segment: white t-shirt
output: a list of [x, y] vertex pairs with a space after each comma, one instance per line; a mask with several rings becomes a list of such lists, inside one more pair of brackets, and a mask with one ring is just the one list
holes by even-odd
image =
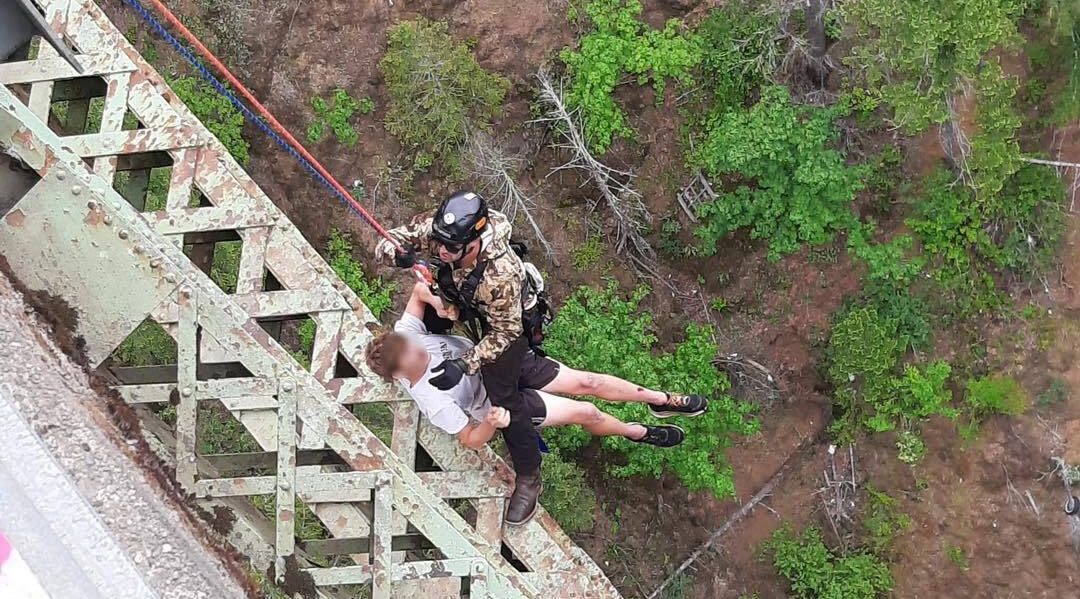
[[445, 391], [433, 387], [429, 381], [433, 376], [432, 369], [445, 360], [457, 358], [471, 349], [474, 344], [469, 340], [460, 336], [430, 334], [422, 320], [408, 313], [403, 313], [393, 329], [397, 332], [411, 337], [423, 346], [431, 357], [427, 371], [415, 385], [404, 379], [400, 381], [418, 405], [419, 409], [434, 425], [450, 434], [456, 434], [465, 428], [471, 418], [479, 422], [485, 417], [491, 406], [479, 374], [465, 375], [455, 387]]

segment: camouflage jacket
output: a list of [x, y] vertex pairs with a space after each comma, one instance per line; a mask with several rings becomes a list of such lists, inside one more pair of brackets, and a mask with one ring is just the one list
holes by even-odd
[[[522, 262], [509, 246], [512, 227], [506, 216], [491, 210], [489, 224], [482, 234], [482, 247], [479, 260], [489, 262], [475, 294], [475, 300], [488, 325], [488, 331], [475, 347], [462, 357], [469, 374], [477, 372], [481, 366], [492, 362], [523, 333], [522, 318], [522, 300], [524, 273]], [[410, 224], [390, 230], [390, 235], [400, 243], [416, 247], [419, 253], [437, 256], [437, 247], [430, 239], [432, 224], [432, 213], [416, 216]], [[395, 250], [390, 241], [384, 240], [377, 246], [376, 254], [382, 260], [392, 263]], [[459, 287], [474, 268], [454, 269], [452, 278]]]

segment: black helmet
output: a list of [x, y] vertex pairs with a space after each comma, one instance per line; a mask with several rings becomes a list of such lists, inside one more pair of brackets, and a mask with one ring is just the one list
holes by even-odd
[[457, 192], [446, 198], [435, 212], [433, 218], [431, 238], [442, 244], [452, 246], [464, 246], [478, 238], [488, 223], [489, 212], [484, 198], [478, 194], [471, 192]]

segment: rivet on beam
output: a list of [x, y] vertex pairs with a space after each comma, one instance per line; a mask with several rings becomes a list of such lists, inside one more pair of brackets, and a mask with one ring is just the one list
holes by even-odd
[[291, 488], [287, 481], [283, 480], [279, 485], [279, 488], [283, 491], [287, 491]]
[[160, 258], [156, 257], [151, 259], [149, 264], [152, 269], [156, 269], [156, 268], [160, 267], [161, 263], [162, 262]]
[[58, 171], [56, 175], [57, 180], [61, 181], [65, 180], [67, 176], [66, 172], [62, 171]]
[[80, 195], [82, 191], [81, 187], [77, 185], [76, 185], [71, 188], [71, 191], [72, 195]]
[[144, 251], [144, 247], [140, 244], [136, 244], [133, 249], [133, 251], [137, 254], [142, 254]]
[[127, 231], [123, 229], [122, 229], [117, 232], [119, 239], [128, 239], [129, 235]]
[[181, 296], [185, 298], [191, 298], [193, 293], [192, 289], [189, 287], [183, 287], [180, 291]]
[[87, 202], [87, 207], [91, 210], [95, 210], [98, 208], [98, 204], [95, 200], [91, 200]]
[[291, 380], [287, 380], [282, 382], [281, 387], [283, 391], [288, 392], [292, 392], [295, 388], [294, 384]]
[[473, 564], [473, 572], [477, 575], [481, 575], [485, 573], [485, 562], [477, 560]]
[[190, 397], [192, 395], [193, 391], [191, 387], [186, 386], [182, 388], [180, 392], [182, 396], [186, 397]]
[[165, 278], [166, 282], [172, 284], [176, 282], [176, 278], [174, 274], [172, 273], [166, 273]]
[[106, 214], [103, 218], [103, 223], [107, 225], [111, 225], [112, 221], [112, 217], [110, 215]]

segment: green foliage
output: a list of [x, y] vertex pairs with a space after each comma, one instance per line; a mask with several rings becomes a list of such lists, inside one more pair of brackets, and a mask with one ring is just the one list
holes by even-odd
[[350, 122], [354, 114], [358, 112], [363, 115], [371, 114], [375, 107], [374, 103], [368, 96], [358, 100], [350, 96], [347, 91], [341, 88], [336, 88], [329, 102], [325, 99], [320, 97], [314, 97], [311, 101], [315, 116], [307, 131], [308, 140], [314, 144], [322, 140], [328, 127], [332, 131], [336, 139], [348, 148], [352, 148], [359, 139], [359, 134]]
[[768, 239], [770, 260], [795, 252], [802, 243], [823, 244], [832, 240], [835, 231], [848, 227], [853, 222], [849, 206], [861, 186], [862, 168], [847, 166], [841, 153], [828, 147], [837, 134], [832, 121], [842, 113], [838, 108], [814, 108], [795, 105], [784, 87], [773, 86], [762, 89], [761, 100], [751, 109], [730, 111], [710, 117], [705, 138], [691, 155], [691, 164], [704, 169], [712, 179], [738, 177], [741, 182], [735, 189], [698, 208], [703, 224], [696, 232], [708, 253], [714, 252], [717, 241], [736, 229], [750, 228], [751, 238]]
[[711, 113], [716, 114], [741, 106], [753, 90], [765, 82], [772, 71], [780, 51], [776, 30], [776, 13], [754, 9], [747, 3], [733, 1], [713, 10], [695, 31], [702, 51], [697, 78], [707, 95], [705, 99]]
[[684, 571], [677, 574], [668, 582], [662, 594], [660, 595], [661, 599], [688, 599], [693, 588], [693, 578]]
[[[613, 374], [649, 388], [677, 392], [702, 394], [710, 398], [710, 410], [701, 416], [679, 422], [686, 432], [686, 441], [677, 448], [661, 451], [617, 437], [605, 437], [603, 447], [624, 454], [626, 464], [611, 467], [616, 476], [646, 475], [656, 477], [669, 468], [690, 490], [708, 489], [720, 497], [733, 496], [732, 472], [723, 451], [735, 434], [748, 434], [757, 430], [757, 423], [748, 418], [751, 407], [726, 395], [729, 382], [711, 363], [719, 351], [707, 328], [695, 325], [688, 326], [685, 338], [670, 351], [658, 352], [652, 316], [639, 307], [649, 290], [641, 286], [628, 297], [622, 297], [613, 281], [605, 290], [581, 287], [570, 296], [549, 329], [545, 342], [548, 353], [573, 368]], [[575, 427], [559, 427], [544, 431], [548, 444], [566, 453], [578, 449], [590, 440], [589, 434]], [[650, 418], [648, 408], [640, 403], [597, 403], [603, 410], [624, 421], [646, 421]]]
[[898, 235], [883, 243], [870, 243], [868, 239], [874, 227], [865, 225], [851, 229], [847, 243], [851, 254], [866, 264], [867, 272], [862, 291], [864, 304], [873, 307], [884, 320], [896, 322], [896, 330], [901, 350], [923, 347], [927, 342], [930, 332], [928, 306], [925, 300], [912, 289], [923, 273], [926, 261], [921, 254], [913, 252], [913, 238], [908, 235]]
[[949, 117], [947, 102], [965, 79], [974, 79], [984, 65], [984, 59], [991, 50], [1018, 40], [1014, 19], [1022, 7], [1021, 0], [934, 0], [928, 3], [924, 0], [863, 0], [843, 4], [845, 22], [850, 26], [855, 44], [846, 62], [861, 71], [870, 93], [878, 95], [893, 109], [895, 122], [910, 134], [924, 130], [931, 124], [945, 122]]
[[590, 235], [582, 244], [570, 251], [573, 266], [578, 271], [583, 271], [588, 270], [596, 266], [599, 262], [602, 256], [603, 250], [599, 236], [594, 235]]
[[[297, 498], [294, 507], [294, 535], [299, 540], [310, 540], [325, 539], [331, 536], [323, 524], [304, 502]], [[255, 507], [273, 522], [276, 521], [276, 495], [256, 495], [251, 498]]]
[[931, 273], [944, 292], [945, 302], [961, 315], [993, 307], [1001, 303], [1001, 296], [995, 290], [994, 274], [1005, 273], [1028, 280], [1036, 280], [1052, 268], [1065, 224], [1064, 206], [1065, 190], [1052, 169], [1026, 164], [1010, 176], [998, 194], [977, 196], [968, 189], [954, 185], [950, 175], [940, 170], [928, 177], [923, 194], [915, 203], [913, 214], [906, 222], [919, 239], [928, 258]]
[[898, 365], [905, 349], [900, 343], [897, 321], [884, 318], [872, 307], [850, 309], [837, 323], [832, 332], [826, 352], [828, 363], [827, 374], [835, 389], [835, 401], [841, 413], [833, 425], [833, 431], [839, 437], [850, 440], [861, 425], [874, 432], [888, 431], [934, 415], [955, 416], [955, 411], [948, 405], [952, 397], [946, 385], [951, 372], [950, 366], [941, 360], [922, 365], [905, 365], [902, 374], [897, 374]]
[[326, 258], [332, 269], [353, 292], [357, 294], [377, 320], [393, 303], [393, 294], [396, 290], [396, 285], [392, 282], [387, 282], [379, 278], [368, 279], [365, 275], [362, 265], [352, 257], [353, 247], [351, 239], [346, 234], [334, 229], [330, 233], [327, 245]]
[[469, 129], [489, 130], [491, 121], [499, 114], [509, 83], [505, 78], [488, 72], [479, 65], [468, 46], [451, 37], [446, 23], [418, 19], [399, 23], [388, 31], [388, 50], [378, 64], [385, 77], [390, 98], [385, 123], [387, 130], [398, 138], [404, 147], [414, 155], [413, 166], [421, 171], [439, 160], [450, 174], [458, 174], [460, 167], [460, 150]]
[[1061, 378], [1055, 377], [1050, 382], [1045, 391], [1039, 394], [1036, 399], [1036, 405], [1040, 407], [1047, 407], [1064, 403], [1069, 399], [1070, 391], [1067, 383]]
[[175, 341], [162, 327], [152, 320], [148, 319], [141, 323], [117, 348], [112, 355], [113, 360], [120, 366], [143, 366], [175, 364], [177, 360], [177, 347]]
[[781, 575], [789, 581], [792, 596], [801, 599], [873, 599], [891, 591], [894, 583], [887, 564], [870, 553], [857, 553], [844, 556], [836, 555], [824, 544], [820, 531], [815, 528], [807, 528], [801, 535], [795, 536], [789, 526], [776, 532], [764, 545], [765, 550], [773, 554], [773, 564]]
[[898, 500], [883, 492], [879, 491], [872, 487], [868, 487], [866, 511], [861, 523], [866, 548], [876, 555], [885, 555], [889, 550], [895, 538], [904, 532], [911, 524], [910, 518], [901, 511]]
[[555, 519], [566, 533], [572, 533], [590, 530], [594, 524], [594, 514], [596, 507], [595, 493], [585, 480], [582, 468], [575, 463], [564, 459], [558, 451], [551, 451], [542, 461], [542, 477], [544, 486], [540, 501], [543, 506]]
[[239, 265], [242, 249], [242, 241], [228, 241], [215, 244], [211, 267], [210, 278], [227, 294], [235, 294], [239, 270]]
[[1000, 232], [996, 239], [1000, 250], [998, 265], [1023, 278], [1033, 280], [1053, 269], [1066, 224], [1066, 189], [1052, 168], [1026, 163], [1007, 182], [996, 205], [993, 223]]
[[571, 78], [566, 96], [567, 106], [580, 111], [586, 141], [594, 151], [601, 153], [609, 148], [615, 137], [630, 137], [633, 133], [622, 110], [611, 96], [624, 74], [634, 75], [639, 86], [651, 82], [659, 102], [662, 98], [667, 80], [672, 79], [685, 84], [692, 80], [691, 70], [703, 59], [699, 37], [681, 32], [681, 23], [676, 19], [669, 20], [661, 30], [652, 29], [637, 18], [643, 9], [639, 0], [592, 0], [583, 7], [593, 28], [581, 39], [577, 50], [566, 48], [560, 54]]
[[[1050, 121], [1058, 125], [1066, 125], [1080, 117], [1080, 4], [1072, 0], [1044, 0], [1032, 3], [1037, 9], [1037, 30], [1033, 33], [1034, 42], [1028, 50], [1033, 65], [1050, 81], [1065, 79], [1065, 86], [1050, 99], [1051, 112]], [[1040, 56], [1036, 55], [1035, 50], [1041, 52]]]
[[965, 166], [970, 172], [970, 186], [976, 191], [976, 197], [984, 199], [998, 193], [1008, 179], [1021, 165], [1021, 153], [1016, 134], [1022, 121], [1012, 105], [1017, 89], [1016, 79], [1005, 75], [997, 62], [988, 62], [980, 70], [975, 79], [975, 90], [977, 101], [975, 116], [977, 130], [971, 139], [970, 153]]
[[946, 554], [949, 561], [963, 571], [967, 571], [970, 567], [966, 552], [961, 548], [957, 546], [951, 546], [946, 550]]
[[993, 307], [1000, 303], [1000, 298], [995, 292], [995, 283], [985, 267], [996, 259], [997, 253], [993, 240], [984, 225], [984, 220], [970, 190], [953, 184], [953, 178], [943, 170], [938, 170], [927, 179], [923, 195], [915, 202], [913, 215], [905, 222], [917, 236], [928, 261], [929, 271], [941, 289], [944, 303], [950, 305], [953, 312], [963, 316]]
[[898, 434], [896, 443], [897, 451], [897, 458], [902, 462], [914, 467], [925, 457], [926, 451], [926, 447], [924, 442], [917, 432], [909, 430], [904, 430]]
[[988, 416], [996, 414], [1015, 416], [1023, 413], [1027, 406], [1028, 400], [1027, 395], [1019, 383], [1011, 377], [1003, 376], [988, 376], [968, 380], [966, 387], [965, 402], [970, 410], [973, 420], [979, 421]]
[[200, 79], [189, 76], [174, 78], [167, 78], [170, 87], [199, 120], [216, 136], [236, 161], [245, 166], [249, 161], [249, 145], [243, 134], [245, 119], [241, 112], [214, 89]]
[[199, 441], [199, 455], [231, 453], [258, 452], [261, 448], [242, 423], [234, 417], [220, 404], [215, 403], [205, 407], [200, 407], [197, 418], [197, 437]]

